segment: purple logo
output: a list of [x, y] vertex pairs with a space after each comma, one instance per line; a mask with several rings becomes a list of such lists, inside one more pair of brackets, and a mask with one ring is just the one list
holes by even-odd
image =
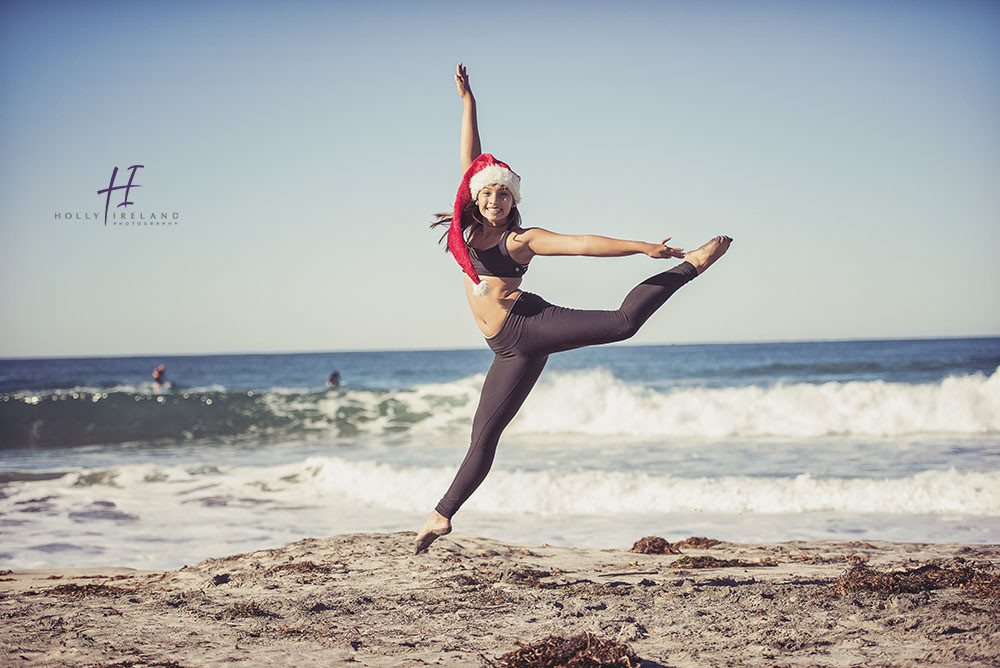
[[128, 200], [130, 188], [142, 187], [137, 184], [133, 184], [133, 180], [137, 169], [145, 166], [143, 165], [133, 165], [128, 168], [131, 172], [127, 184], [116, 186], [115, 181], [118, 170], [117, 166], [114, 167], [108, 188], [97, 191], [97, 195], [107, 193], [105, 211], [104, 225], [107, 226], [107, 221], [108, 209], [112, 192], [116, 190], [125, 189], [123, 200], [117, 207], [132, 205], [135, 203]]
[[[131, 190], [149, 185], [136, 183], [137, 170], [144, 168], [144, 164], [134, 164], [124, 169], [129, 173], [127, 177], [119, 174], [120, 168], [116, 165], [113, 169], [107, 186], [95, 192], [105, 200], [104, 215], [104, 227], [111, 226], [115, 228], [128, 229], [153, 227], [160, 228], [174, 227], [180, 224], [181, 214], [177, 210], [172, 211], [162, 204], [147, 202], [148, 197], [141, 197], [139, 205], [131, 199], [134, 195]], [[73, 211], [69, 210], [53, 212], [54, 220], [79, 221], [101, 220], [99, 208], [93, 205], [92, 200], [85, 210]], [[152, 191], [143, 191], [147, 195], [162, 194], [163, 188], [158, 186]], [[113, 210], [111, 204], [112, 195], [117, 201]], [[84, 188], [85, 193], [89, 186]]]

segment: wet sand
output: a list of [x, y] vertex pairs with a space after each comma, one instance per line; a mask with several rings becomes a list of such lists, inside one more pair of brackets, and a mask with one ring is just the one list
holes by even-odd
[[[639, 554], [628, 551], [517, 545], [457, 532], [440, 539], [424, 554], [412, 555], [413, 533], [356, 534], [298, 541], [282, 548], [210, 560], [172, 572], [101, 569], [4, 572], [0, 577], [0, 666], [144, 666], [191, 667], [241, 664], [251, 666], [483, 666], [514, 650], [552, 634], [568, 636], [587, 631], [628, 645], [649, 666], [1000, 666], [1000, 598], [958, 585], [913, 593], [845, 592], [836, 583], [853, 563], [866, 563], [874, 569], [914, 569], [930, 563], [1000, 566], [1000, 547], [832, 541], [749, 545], [723, 543], [704, 549], [681, 547], [683, 554]], [[726, 567], [697, 557], [741, 562]]]

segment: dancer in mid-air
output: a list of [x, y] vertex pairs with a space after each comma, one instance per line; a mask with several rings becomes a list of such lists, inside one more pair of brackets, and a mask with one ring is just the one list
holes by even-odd
[[[419, 554], [437, 538], [451, 532], [451, 518], [484, 480], [491, 467], [501, 433], [516, 414], [538, 378], [550, 354], [586, 346], [624, 340], [634, 335], [640, 327], [675, 291], [699, 275], [727, 251], [732, 239], [719, 235], [691, 253], [665, 245], [670, 237], [657, 244], [588, 235], [562, 235], [540, 228], [523, 228], [517, 205], [520, 201], [520, 177], [506, 164], [481, 151], [475, 104], [466, 69], [459, 63], [455, 76], [458, 92], [464, 103], [460, 148], [463, 176], [452, 214], [439, 214], [433, 226], [447, 226], [448, 248], [463, 270], [468, 300], [475, 320], [496, 356], [486, 376], [472, 428], [471, 446], [454, 480], [418, 534], [415, 547]], [[618, 257], [642, 253], [657, 259], [681, 258], [685, 261], [634, 286], [617, 310], [577, 310], [552, 305], [537, 295], [519, 290], [523, 275], [535, 255]]]

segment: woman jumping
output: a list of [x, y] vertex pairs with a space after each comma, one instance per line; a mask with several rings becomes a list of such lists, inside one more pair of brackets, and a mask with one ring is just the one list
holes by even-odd
[[[732, 239], [719, 235], [691, 253], [665, 245], [669, 237], [657, 244], [588, 235], [561, 235], [539, 228], [522, 228], [517, 204], [520, 200], [520, 177], [506, 164], [481, 151], [475, 103], [465, 67], [459, 63], [455, 76], [458, 92], [464, 103], [460, 148], [463, 177], [452, 214], [440, 214], [432, 227], [447, 225], [448, 249], [463, 269], [468, 300], [475, 320], [496, 356], [486, 376], [472, 428], [471, 446], [454, 480], [418, 534], [415, 547], [418, 555], [439, 537], [451, 532], [451, 518], [484, 480], [491, 467], [501, 433], [517, 413], [538, 378], [550, 353], [629, 339], [674, 292], [700, 274], [727, 251]], [[610, 311], [569, 309], [550, 304], [538, 296], [518, 289], [533, 256], [566, 256], [619, 257], [640, 253], [659, 259], [684, 258], [681, 263], [640, 283], [628, 293], [619, 309]]]

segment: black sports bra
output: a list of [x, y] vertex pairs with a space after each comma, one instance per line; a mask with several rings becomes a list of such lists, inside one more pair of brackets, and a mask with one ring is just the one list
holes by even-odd
[[520, 265], [510, 257], [507, 247], [506, 241], [512, 230], [508, 229], [502, 236], [498, 244], [487, 249], [475, 249], [470, 247], [470, 260], [477, 273], [481, 276], [508, 278], [520, 277], [526, 272], [528, 265]]

